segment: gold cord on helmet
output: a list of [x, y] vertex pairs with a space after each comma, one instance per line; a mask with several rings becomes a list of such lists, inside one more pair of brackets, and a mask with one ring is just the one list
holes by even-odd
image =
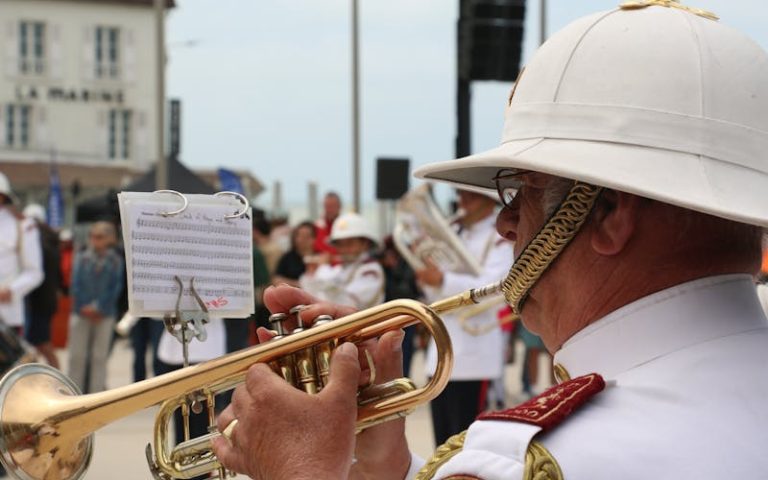
[[503, 282], [503, 290], [507, 303], [512, 307], [516, 314], [520, 314], [521, 309], [529, 291], [541, 276], [576, 235], [588, 216], [603, 188], [577, 181], [571, 188], [558, 209], [550, 218], [534, 238], [525, 248], [513, 265]]
[[661, 6], [669, 8], [677, 8], [711, 20], [717, 21], [720, 18], [715, 13], [695, 7], [689, 7], [681, 4], [676, 0], [634, 0], [625, 2], [620, 5], [620, 8], [624, 10], [632, 10], [645, 8], [651, 6]]

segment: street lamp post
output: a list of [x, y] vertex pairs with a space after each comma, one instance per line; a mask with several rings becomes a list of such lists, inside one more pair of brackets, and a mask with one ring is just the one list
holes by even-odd
[[352, 0], [352, 91], [352, 165], [353, 187], [353, 205], [356, 212], [360, 213], [361, 209], [360, 200], [360, 123], [359, 100], [359, 75], [358, 40], [358, 0]]
[[168, 174], [168, 169], [169, 165], [165, 156], [164, 142], [165, 124], [165, 65], [166, 61], [165, 46], [164, 18], [165, 12], [165, 0], [154, 0], [155, 12], [156, 37], [157, 41], [156, 48], [157, 52], [156, 59], [156, 154], [157, 161], [156, 166], [156, 183], [155, 188], [159, 190], [168, 188], [169, 183]]

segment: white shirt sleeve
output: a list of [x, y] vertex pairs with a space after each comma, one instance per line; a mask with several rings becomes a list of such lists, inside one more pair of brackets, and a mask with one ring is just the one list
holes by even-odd
[[42, 265], [42, 250], [39, 235], [39, 230], [31, 220], [26, 219], [21, 221], [21, 257], [19, 260], [19, 273], [17, 277], [13, 279], [9, 286], [12, 292], [13, 298], [22, 298], [42, 283], [44, 276]]
[[348, 285], [340, 291], [340, 303], [354, 306], [360, 310], [371, 307], [383, 301], [384, 283], [384, 274], [380, 265], [376, 262], [369, 262], [359, 267]]
[[480, 275], [476, 276], [470, 274], [466, 274], [450, 272], [444, 272], [443, 283], [442, 288], [440, 288], [439, 297], [445, 297], [460, 293], [469, 289], [484, 286], [503, 279], [507, 274], [513, 259], [513, 244], [499, 237], [491, 247], [482, 266]]
[[301, 276], [299, 280], [299, 284], [302, 289], [321, 300], [329, 301], [333, 301], [334, 291], [340, 288], [341, 282], [341, 268], [337, 266], [324, 265], [319, 266], [315, 272], [311, 273], [306, 273]]
[[370, 262], [360, 265], [354, 265], [345, 267], [321, 265], [314, 274], [305, 274], [300, 279], [300, 287], [309, 293], [323, 300], [338, 304], [351, 306], [360, 309], [368, 308], [383, 300], [384, 276], [381, 266], [376, 262]]

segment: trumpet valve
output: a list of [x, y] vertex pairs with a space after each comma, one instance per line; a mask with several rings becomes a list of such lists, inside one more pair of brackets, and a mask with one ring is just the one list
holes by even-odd
[[[303, 389], [307, 394], [316, 394], [319, 390], [319, 385], [315, 360], [314, 347], [310, 347], [299, 350], [294, 353], [298, 384], [299, 388]], [[299, 333], [305, 329], [298, 327], [293, 332], [293, 334]]]
[[[293, 355], [285, 355], [269, 363], [272, 369], [291, 385], [298, 387], [295, 371], [295, 364]], [[288, 318], [288, 314], [282, 313], [277, 313], [269, 316], [269, 321], [278, 333], [272, 340], [276, 340], [285, 337], [284, 323]]]
[[[333, 351], [337, 345], [337, 340], [334, 339], [317, 345], [314, 347], [317, 366], [317, 372], [321, 389], [328, 384], [330, 372], [330, 361]], [[320, 326], [328, 323], [334, 319], [329, 315], [321, 315], [316, 318], [314, 326]]]

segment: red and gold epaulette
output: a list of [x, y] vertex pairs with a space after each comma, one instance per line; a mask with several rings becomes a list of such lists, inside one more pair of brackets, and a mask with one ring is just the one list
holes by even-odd
[[543, 393], [515, 407], [506, 410], [481, 414], [477, 420], [496, 420], [522, 422], [541, 427], [545, 431], [559, 424], [570, 414], [585, 403], [593, 396], [605, 388], [605, 382], [601, 375], [592, 373], [559, 384], [547, 390]]

